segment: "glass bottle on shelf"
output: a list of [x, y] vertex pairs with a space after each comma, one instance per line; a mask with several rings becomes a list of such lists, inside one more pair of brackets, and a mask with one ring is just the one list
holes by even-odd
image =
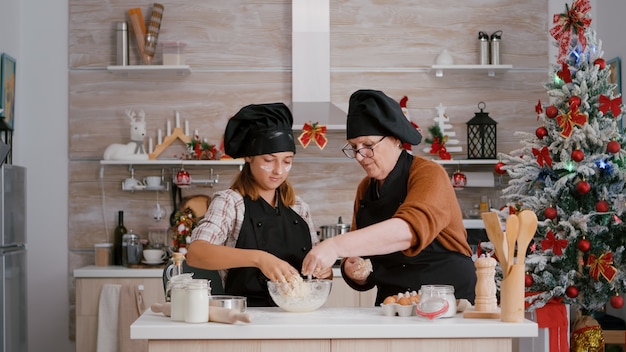
[[124, 212], [120, 210], [118, 213], [118, 223], [114, 231], [114, 265], [123, 265], [122, 254], [122, 248], [123, 236], [128, 232], [124, 225]]

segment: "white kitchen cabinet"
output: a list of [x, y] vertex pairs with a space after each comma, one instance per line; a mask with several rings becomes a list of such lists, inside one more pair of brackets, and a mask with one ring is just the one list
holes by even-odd
[[376, 288], [363, 292], [354, 290], [346, 284], [343, 278], [339, 276], [334, 276], [330, 295], [324, 307], [372, 307], [374, 306], [377, 290]]

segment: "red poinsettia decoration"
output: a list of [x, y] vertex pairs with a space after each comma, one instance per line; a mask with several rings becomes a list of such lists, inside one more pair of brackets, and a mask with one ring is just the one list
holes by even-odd
[[551, 249], [555, 255], [561, 256], [563, 254], [563, 250], [568, 246], [568, 240], [561, 239], [557, 239], [552, 231], [548, 231], [546, 235], [546, 239], [540, 242], [541, 246], [544, 251]]
[[570, 111], [562, 114], [557, 117], [557, 122], [559, 126], [562, 129], [560, 133], [561, 136], [567, 138], [571, 136], [573, 129], [575, 125], [582, 126], [588, 121], [588, 117], [587, 113], [583, 113], [578, 110], [578, 106], [574, 105]]
[[613, 116], [617, 117], [621, 114], [621, 110], [622, 98], [621, 96], [611, 99], [604, 95], [600, 95], [599, 100], [600, 104], [599, 109], [604, 115], [610, 110]]
[[565, 13], [553, 15], [553, 23], [556, 25], [550, 29], [550, 34], [556, 39], [559, 44], [559, 50], [557, 58], [557, 62], [561, 62], [565, 60], [573, 33], [577, 35], [578, 41], [581, 47], [581, 51], [585, 49], [587, 41], [585, 35], [585, 30], [591, 25], [591, 18], [587, 17], [587, 13], [591, 10], [591, 6], [589, 0], [574, 0], [570, 9], [566, 3]]
[[187, 153], [183, 154], [183, 159], [190, 160], [215, 160], [220, 159], [221, 153], [214, 144], [210, 144], [205, 140], [202, 142], [196, 134], [187, 144]]
[[547, 146], [544, 146], [541, 150], [534, 148], [532, 148], [532, 152], [535, 157], [537, 157], [537, 162], [542, 168], [545, 164], [549, 167], [553, 166], [552, 165], [552, 159], [550, 156]]
[[610, 282], [612, 281], [618, 270], [610, 264], [613, 264], [613, 257], [612, 252], [607, 252], [597, 257], [593, 254], [590, 254], [587, 261], [587, 264], [590, 268], [589, 272], [591, 277], [595, 279], [595, 280], [599, 280], [600, 275]]

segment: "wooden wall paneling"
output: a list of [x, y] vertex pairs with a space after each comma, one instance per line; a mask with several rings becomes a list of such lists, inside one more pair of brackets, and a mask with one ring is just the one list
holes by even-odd
[[[244, 0], [212, 1], [211, 2], [174, 0], [158, 2], [164, 5], [163, 18], [158, 38], [159, 42], [172, 41], [183, 41], [187, 43], [185, 50], [186, 63], [194, 67], [281, 67], [290, 63], [291, 31], [291, 1], [279, 0], [252, 2]], [[69, 5], [69, 52], [70, 67], [102, 67], [115, 64], [115, 22], [120, 21], [128, 21], [127, 10], [136, 7], [141, 8], [145, 21], [150, 17], [151, 5], [144, 5], [122, 0], [90, 1], [70, 0]], [[130, 30], [130, 64], [141, 64], [137, 52], [134, 36]], [[161, 51], [159, 47], [155, 56], [155, 64], [161, 64], [160, 55]]]
[[[186, 41], [185, 57], [193, 72], [187, 77], [134, 76], [124, 77], [109, 73], [105, 68], [115, 61], [115, 21], [126, 20], [126, 10], [139, 5], [125, 0], [84, 1], [70, 0], [69, 5], [69, 194], [69, 270], [92, 263], [93, 243], [111, 239], [118, 209], [124, 210], [126, 227], [144, 234], [154, 221], [147, 215], [156, 200], [155, 192], [122, 192], [121, 180], [129, 175], [125, 165], [105, 166], [103, 180], [99, 179], [101, 154], [110, 143], [128, 143], [129, 127], [125, 109], [145, 110], [148, 123], [148, 134], [155, 142], [158, 128], [165, 132], [166, 120], [174, 120], [174, 110], [179, 111], [182, 121], [189, 120], [191, 131], [197, 130], [212, 143], [219, 143], [228, 118], [246, 104], [281, 101], [289, 102], [291, 98], [291, 2], [287, 0], [254, 1], [238, 0], [201, 2], [177, 0], [166, 1], [159, 41]], [[363, 88], [381, 89], [398, 100], [407, 94], [410, 117], [426, 131], [436, 114], [435, 107], [440, 103], [445, 105], [458, 139], [465, 143], [467, 122], [477, 110], [477, 103], [485, 100], [487, 112], [498, 122], [498, 151], [507, 152], [522, 147], [514, 131], [534, 132], [537, 127], [534, 106], [538, 99], [548, 102], [542, 83], [548, 78], [547, 5], [545, 1], [483, 0], [472, 1], [436, 0], [414, 1], [330, 0], [331, 101], [347, 112], [350, 93]], [[346, 223], [351, 220], [354, 191], [364, 173], [356, 162], [344, 158], [339, 150], [345, 142], [345, 132], [331, 132], [328, 146], [322, 152], [313, 144], [305, 150], [299, 146], [290, 180], [298, 192], [310, 206], [316, 226], [335, 223], [340, 214]], [[443, 48], [447, 48], [459, 65], [477, 63], [477, 32], [488, 31], [503, 30], [502, 63], [514, 65], [514, 70], [491, 77], [470, 72], [437, 78], [429, 69]], [[213, 168], [220, 176], [220, 183], [213, 188], [192, 188], [184, 190], [184, 195], [198, 193], [209, 194], [228, 187], [238, 167]], [[479, 191], [498, 199], [498, 189], [476, 189], [456, 193], [463, 207], [472, 206]], [[171, 212], [170, 195], [162, 192], [159, 202]], [[131, 32], [131, 64], [139, 63]], [[174, 158], [183, 150], [181, 145], [162, 157]], [[147, 20], [151, 5], [139, 4]], [[136, 168], [137, 176], [156, 170]], [[158, 49], [155, 63], [161, 63]], [[311, 162], [308, 158], [329, 160]]]

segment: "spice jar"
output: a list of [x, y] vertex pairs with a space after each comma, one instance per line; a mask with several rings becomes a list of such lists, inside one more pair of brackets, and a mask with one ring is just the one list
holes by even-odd
[[209, 319], [209, 306], [210, 286], [209, 284], [210, 280], [204, 279], [194, 279], [189, 281], [186, 287], [186, 301], [184, 322], [189, 323], [206, 323]]

